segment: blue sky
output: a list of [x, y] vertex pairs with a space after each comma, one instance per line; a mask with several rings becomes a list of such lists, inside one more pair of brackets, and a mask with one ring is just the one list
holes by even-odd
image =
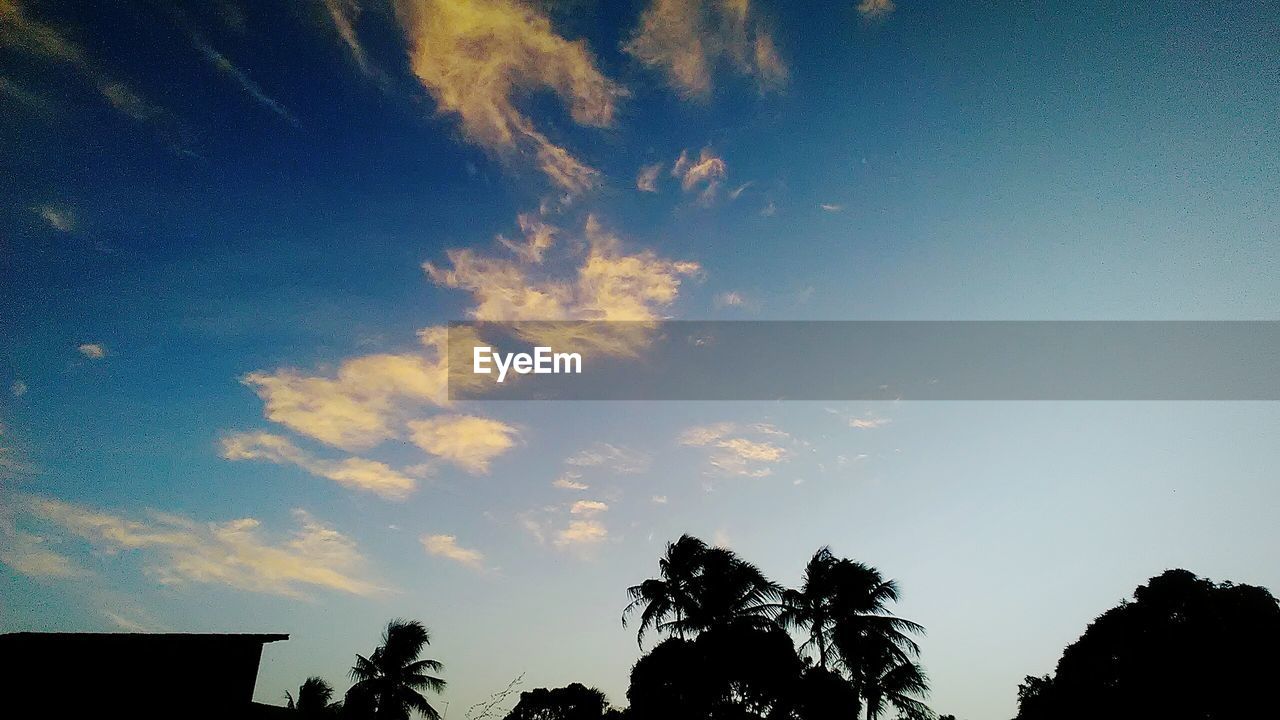
[[728, 544], [788, 584], [819, 544], [876, 565], [903, 585], [902, 614], [924, 624], [933, 708], [973, 719], [1011, 717], [1021, 676], [1046, 672], [1091, 618], [1167, 566], [1275, 588], [1278, 409], [1266, 403], [629, 403], [447, 403], [430, 330], [457, 319], [1275, 319], [1280, 295], [1277, 15], [1263, 3], [1024, 4], [592, 2], [243, 2], [82, 4], [0, 0], [0, 179], [0, 496], [0, 628], [288, 631], [293, 639], [266, 651], [257, 696], [271, 703], [312, 673], [341, 684], [353, 653], [369, 651], [386, 619], [406, 614], [432, 626], [454, 708], [465, 708], [526, 671], [525, 687], [587, 682], [621, 702], [636, 645], [618, 621], [626, 586], [651, 574], [663, 543], [686, 531]]

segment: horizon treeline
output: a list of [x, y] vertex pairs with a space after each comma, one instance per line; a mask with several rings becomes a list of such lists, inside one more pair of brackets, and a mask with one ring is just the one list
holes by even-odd
[[[631, 668], [625, 708], [613, 707], [603, 691], [577, 683], [522, 692], [511, 710], [502, 709], [522, 678], [467, 711], [464, 720], [882, 720], [956, 720], [928, 708], [929, 680], [920, 662], [921, 625], [892, 613], [900, 588], [874, 567], [819, 548], [807, 561], [798, 588], [784, 588], [736, 553], [686, 534], [666, 545], [656, 575], [628, 588], [622, 624], [635, 627], [639, 649], [652, 634], [660, 637]], [[1205, 580], [1185, 570], [1169, 570], [1136, 589], [1134, 597], [1100, 616], [1064, 653], [1053, 674], [1027, 677], [1017, 689], [1019, 710], [1015, 720], [1158, 717], [1164, 720], [1235, 720], [1257, 701], [1253, 694], [1225, 692], [1229, 687], [1263, 688], [1280, 673], [1280, 659], [1273, 650], [1280, 639], [1280, 605], [1266, 588]], [[442, 720], [426, 695], [445, 689], [441, 662], [420, 657], [431, 641], [426, 627], [416, 620], [390, 621], [380, 643], [368, 656], [358, 655], [349, 673], [353, 684], [339, 700], [326, 680], [310, 676], [288, 700], [288, 707], [304, 717], [340, 720], [407, 720], [416, 713], [429, 720]]]

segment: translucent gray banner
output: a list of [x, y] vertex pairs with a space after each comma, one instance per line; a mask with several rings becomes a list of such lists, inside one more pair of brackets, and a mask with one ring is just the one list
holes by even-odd
[[718, 321], [586, 322], [452, 323], [449, 330], [449, 396], [455, 400], [734, 400], [1097, 401], [1280, 400], [1280, 321]]

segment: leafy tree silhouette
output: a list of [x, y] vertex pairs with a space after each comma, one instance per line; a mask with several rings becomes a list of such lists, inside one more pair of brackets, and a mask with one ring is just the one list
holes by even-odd
[[574, 683], [565, 687], [552, 689], [539, 688], [521, 693], [519, 702], [506, 716], [505, 720], [600, 720], [606, 717], [609, 710], [608, 701], [604, 693], [595, 688], [589, 688], [579, 683]]
[[344, 704], [344, 715], [351, 717], [371, 717], [375, 720], [407, 720], [415, 710], [429, 720], [440, 720], [440, 716], [423, 695], [422, 691], [441, 692], [446, 684], [444, 680], [429, 674], [442, 670], [442, 664], [435, 660], [418, 658], [429, 643], [429, 632], [419, 621], [397, 619], [390, 622], [383, 634], [382, 642], [368, 658], [359, 654], [350, 674], [355, 683], [348, 692]]
[[1213, 582], [1185, 570], [1168, 570], [1135, 590], [1133, 601], [1126, 601], [1100, 615], [1077, 641], [1066, 648], [1052, 676], [1028, 677], [1019, 689], [1019, 720], [1051, 720], [1086, 717], [1108, 720], [1114, 718], [1157, 717], [1163, 720], [1223, 720], [1263, 716], [1257, 691], [1274, 685], [1280, 674], [1280, 605], [1266, 588]]
[[645, 631], [651, 628], [678, 638], [687, 638], [720, 625], [741, 621], [764, 629], [772, 624], [771, 617], [779, 609], [775, 601], [781, 596], [782, 588], [766, 578], [757, 567], [743, 560], [728, 549], [707, 546], [702, 540], [683, 534], [677, 541], [668, 544], [664, 555], [659, 561], [659, 578], [651, 578], [627, 590], [631, 601], [622, 614], [624, 627], [634, 611], [641, 610], [637, 641], [642, 644]]
[[299, 688], [297, 698], [286, 691], [287, 707], [292, 710], [296, 710], [300, 717], [311, 718], [325, 717], [334, 714], [335, 709], [331, 704], [334, 691], [331, 685], [320, 677], [313, 676], [307, 678]]

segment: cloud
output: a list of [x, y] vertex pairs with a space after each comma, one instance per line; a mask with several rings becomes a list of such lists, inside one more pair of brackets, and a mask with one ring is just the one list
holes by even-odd
[[14, 570], [29, 577], [40, 578], [68, 579], [82, 576], [88, 573], [65, 556], [47, 547], [45, 537], [21, 532], [13, 532], [2, 535], [7, 547], [0, 549], [0, 561]]
[[872, 417], [871, 416], [860, 418], [849, 418], [849, 426], [856, 429], [874, 429], [882, 427], [892, 422], [887, 419]]
[[374, 493], [389, 499], [405, 499], [416, 487], [416, 480], [381, 462], [355, 457], [332, 460], [320, 459], [300, 449], [285, 437], [263, 432], [245, 432], [227, 436], [221, 441], [222, 457], [229, 460], [263, 460], [274, 463], [295, 465], [314, 475], [326, 478], [345, 486]]
[[823, 211], [831, 213], [837, 213], [843, 211], [843, 206], [838, 204], [830, 204], [824, 203], [819, 205]]
[[612, 124], [616, 101], [624, 92], [598, 70], [584, 40], [570, 41], [556, 33], [546, 15], [538, 8], [513, 0], [398, 0], [395, 8], [410, 45], [410, 65], [416, 77], [434, 98], [440, 112], [458, 116], [466, 139], [504, 157], [520, 154], [529, 156], [555, 185], [573, 194], [595, 186], [599, 173], [550, 140], [516, 106], [516, 100], [547, 89], [566, 105], [572, 118], [578, 125], [602, 127]]
[[602, 467], [619, 474], [631, 474], [642, 473], [648, 469], [651, 459], [644, 453], [606, 443], [596, 443], [589, 448], [581, 451], [565, 459], [564, 463], [571, 466], [582, 467]]
[[34, 497], [25, 499], [24, 509], [30, 516], [84, 540], [108, 555], [132, 550], [142, 555], [147, 573], [162, 585], [182, 585], [190, 583], [219, 584], [243, 590], [303, 598], [307, 589], [328, 589], [360, 595], [373, 595], [381, 589], [364, 577], [365, 560], [350, 539], [301, 510], [293, 511], [297, 526], [287, 537], [274, 541], [263, 536], [261, 521], [250, 517], [222, 522], [197, 522], [180, 515], [148, 511], [143, 519], [134, 519], [58, 500]]
[[695, 192], [699, 193], [699, 203], [705, 206], [713, 202], [723, 181], [727, 174], [727, 166], [723, 159], [719, 157], [708, 147], [704, 147], [696, 161], [690, 157], [687, 150], [682, 152], [672, 167], [671, 175], [680, 179], [682, 189], [686, 194]]
[[583, 491], [590, 488], [587, 484], [580, 482], [581, 474], [572, 472], [567, 472], [553, 481], [552, 485], [557, 488], [576, 491]]
[[609, 538], [608, 530], [602, 519], [596, 516], [608, 510], [607, 504], [595, 501], [578, 501], [566, 507], [550, 506], [522, 513], [518, 518], [522, 525], [541, 543], [549, 542], [558, 549], [587, 554]]
[[20, 379], [13, 382], [10, 387], [11, 394], [16, 398], [19, 398], [25, 395], [28, 391], [28, 385]]
[[746, 299], [742, 294], [736, 291], [731, 291], [717, 294], [713, 300], [716, 307], [740, 307], [746, 305]]
[[298, 125], [297, 119], [280, 103], [269, 95], [243, 71], [218, 51], [197, 37], [195, 41], [196, 47], [217, 70], [236, 82], [244, 92], [261, 105], [293, 125]]
[[653, 163], [641, 167], [636, 178], [636, 185], [637, 189], [643, 192], [655, 193], [658, 192], [658, 178], [662, 169], [662, 163]]
[[476, 570], [483, 570], [484, 555], [479, 551], [458, 546], [456, 536], [441, 534], [434, 535], [423, 535], [420, 539], [427, 553], [434, 556], [443, 557]]
[[574, 520], [556, 534], [554, 544], [559, 547], [589, 546], [601, 543], [607, 539], [608, 532], [604, 524], [596, 520]]
[[555, 238], [559, 229], [543, 221], [531, 213], [523, 213], [517, 216], [517, 222], [523, 236], [523, 242], [512, 241], [501, 235], [497, 238], [500, 244], [510, 250], [521, 260], [527, 263], [534, 264], [542, 262], [544, 255], [555, 243]]
[[640, 24], [623, 49], [639, 61], [664, 72], [670, 84], [685, 98], [703, 99], [710, 95], [713, 86], [712, 75], [720, 65], [727, 64], [741, 74], [754, 77], [761, 92], [778, 89], [788, 81], [788, 70], [779, 53], [772, 37], [750, 6], [750, 0], [653, 0], [641, 17]]
[[759, 213], [763, 217], [771, 217], [776, 215], [777, 209], [775, 203], [771, 200], [769, 200]]
[[77, 349], [84, 357], [91, 359], [101, 359], [105, 357], [107, 352], [103, 345], [96, 343], [85, 343], [78, 346]]
[[77, 225], [74, 214], [68, 209], [51, 205], [41, 205], [34, 209], [51, 228], [60, 232], [67, 233], [74, 231]]
[[[605, 230], [593, 216], [588, 216], [583, 230], [584, 248], [572, 252], [568, 258], [575, 267], [568, 273], [557, 274], [518, 255], [511, 258], [489, 256], [468, 248], [447, 251], [448, 264], [424, 263], [423, 269], [436, 285], [470, 292], [474, 305], [468, 314], [474, 320], [500, 322], [588, 320], [611, 321], [653, 321], [660, 319], [662, 311], [677, 299], [683, 277], [699, 273], [698, 263], [666, 260], [647, 250], [628, 254], [617, 236]], [[606, 325], [597, 322], [588, 327], [534, 325], [523, 328], [524, 338], [564, 351], [590, 351], [613, 355], [634, 355], [648, 343], [650, 329], [639, 322]]]
[[0, 46], [68, 65], [97, 89], [100, 95], [116, 109], [136, 120], [146, 120], [163, 114], [163, 110], [150, 104], [125, 83], [113, 79], [98, 71], [82, 47], [57, 29], [28, 16], [21, 4], [15, 0], [0, 0]]
[[896, 6], [893, 0], [861, 0], [857, 7], [857, 11], [866, 19], [875, 19], [885, 17], [895, 10]]
[[500, 421], [478, 416], [462, 415], [444, 415], [409, 422], [410, 440], [425, 451], [452, 463], [473, 474], [487, 473], [492, 459], [514, 446], [517, 429]]
[[655, 504], [667, 504], [668, 500], [667, 496], [663, 495], [653, 495], [651, 501]]
[[573, 503], [570, 508], [570, 513], [574, 515], [588, 515], [588, 516], [609, 510], [609, 504], [600, 501], [588, 500], [580, 500]]
[[736, 200], [740, 197], [742, 193], [753, 185], [755, 181], [747, 181], [729, 192], [728, 195], [731, 200]]
[[447, 332], [442, 326], [421, 330], [419, 336], [426, 349], [425, 353], [374, 354], [355, 357], [344, 361], [332, 377], [306, 374], [287, 368], [269, 372], [253, 372], [241, 379], [243, 383], [253, 388], [264, 403], [264, 416], [305, 436], [348, 450], [368, 448], [399, 435], [400, 425], [413, 403], [448, 407]]
[[708, 474], [727, 476], [763, 477], [773, 473], [770, 466], [786, 459], [789, 453], [786, 449], [776, 444], [775, 440], [788, 440], [790, 436], [768, 424], [741, 425], [726, 422], [688, 428], [678, 437], [678, 443], [685, 446], [709, 448], [707, 462]]
[[356, 33], [355, 25], [361, 12], [358, 0], [323, 0], [323, 4], [328, 16], [339, 36], [359, 68], [367, 75], [374, 75], [379, 74], [369, 61], [367, 54]]

